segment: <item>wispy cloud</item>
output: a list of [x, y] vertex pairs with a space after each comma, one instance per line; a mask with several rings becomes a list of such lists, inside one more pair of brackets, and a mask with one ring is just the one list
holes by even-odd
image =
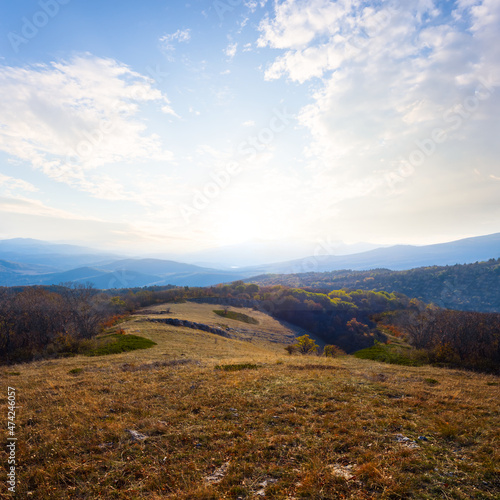
[[224, 51], [225, 54], [230, 60], [234, 58], [236, 54], [238, 45], [238, 43], [236, 42], [229, 44]]
[[169, 61], [170, 59], [171, 63], [174, 60], [173, 55], [176, 49], [176, 45], [180, 43], [184, 43], [188, 42], [191, 38], [191, 34], [190, 29], [183, 30], [179, 29], [174, 33], [162, 35], [159, 40], [161, 45], [162, 50]]
[[136, 162], [148, 160], [172, 161], [173, 154], [165, 149], [157, 135], [148, 134], [146, 125], [139, 118], [141, 104], [155, 102], [163, 113], [175, 114], [166, 96], [153, 87], [152, 80], [113, 60], [94, 57], [88, 54], [71, 60], [21, 67], [0, 66], [0, 149], [13, 157], [27, 162], [53, 179], [98, 196], [113, 196], [110, 190], [102, 191], [101, 180], [93, 181], [89, 173], [108, 165], [123, 162]]
[[57, 219], [91, 221], [99, 221], [99, 219], [91, 216], [75, 213], [49, 206], [38, 200], [20, 196], [13, 198], [0, 196], [0, 212], [6, 213], [26, 215], [40, 217], [49, 217]]
[[[321, 172], [335, 171], [335, 176], [318, 174], [322, 186], [328, 177], [340, 202], [346, 196], [365, 196], [368, 191], [388, 186], [383, 175], [401, 166], [401, 161], [437, 128], [445, 130], [448, 143], [440, 148], [442, 155], [453, 155], [454, 141], [462, 141], [466, 129], [469, 148], [478, 148], [481, 137], [491, 137], [490, 130], [497, 118], [498, 97], [490, 90], [500, 84], [500, 57], [493, 40], [500, 27], [500, 3], [495, 0], [462, 1], [455, 16], [446, 15], [435, 0], [411, 0], [403, 5], [387, 1], [368, 6], [364, 3], [341, 0], [334, 2], [323, 0], [287, 0], [276, 4], [273, 17], [268, 17], [261, 22], [258, 45], [281, 49], [282, 53], [266, 68], [265, 77], [269, 80], [285, 77], [300, 83], [316, 80], [313, 102], [301, 110], [300, 121], [311, 133], [312, 141], [306, 151], [312, 167]], [[490, 87], [489, 104], [461, 119], [461, 129], [453, 123], [453, 113], [464, 113], [463, 106], [481, 90], [485, 91], [485, 83]], [[441, 172], [434, 175], [459, 173], [447, 167], [441, 156]], [[429, 161], [430, 166], [437, 162], [435, 158]], [[493, 162], [491, 153], [486, 161]], [[469, 27], [464, 31], [464, 21]]]
[[24, 180], [16, 178], [11, 177], [0, 173], [0, 190], [8, 195], [12, 195], [13, 192], [19, 192], [17, 191], [26, 192], [34, 192], [38, 191], [38, 188], [32, 184]]

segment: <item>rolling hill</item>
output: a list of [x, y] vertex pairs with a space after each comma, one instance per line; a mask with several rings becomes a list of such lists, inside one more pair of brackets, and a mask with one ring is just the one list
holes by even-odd
[[102, 266], [103, 269], [126, 273], [137, 273], [153, 275], [157, 278], [155, 284], [165, 285], [169, 284], [181, 286], [208, 286], [224, 282], [228, 282], [240, 279], [249, 275], [238, 272], [215, 269], [168, 260], [146, 258], [148, 259], [129, 259], [116, 261]]
[[83, 267], [67, 271], [53, 273], [35, 274], [29, 274], [16, 272], [4, 273], [0, 273], [0, 285], [7, 286], [50, 285], [57, 285], [63, 283], [79, 283], [81, 284], [92, 283], [94, 287], [102, 289], [117, 288], [122, 288], [130, 286], [129, 283], [134, 283], [134, 286], [146, 286], [154, 284], [159, 281], [158, 277], [130, 271], [107, 271], [89, 267]]
[[28, 238], [13, 238], [15, 239], [0, 240], [0, 259], [25, 264], [45, 266], [49, 269], [45, 272], [70, 270], [75, 268], [92, 265], [107, 261], [115, 260], [120, 257], [115, 254], [77, 245], [61, 244], [54, 243]]
[[402, 271], [393, 271], [386, 269], [379, 269], [367, 271], [336, 271], [320, 273], [284, 274], [269, 274], [256, 277], [246, 281], [263, 286], [279, 285], [295, 287], [305, 287], [317, 290], [349, 289], [356, 290], [370, 290], [402, 293], [412, 298], [417, 298], [427, 303], [433, 303], [444, 308], [469, 311], [490, 312], [500, 312], [500, 259], [490, 259], [489, 261], [471, 264], [448, 266], [434, 266]]
[[157, 259], [128, 259], [113, 262], [96, 267], [86, 266], [59, 272], [47, 272], [50, 268], [6, 261], [0, 261], [0, 286], [56, 285], [63, 283], [92, 283], [94, 287], [102, 289], [173, 285], [182, 286], [208, 286], [224, 282], [234, 281], [248, 276], [243, 274], [200, 267], [198, 266]]

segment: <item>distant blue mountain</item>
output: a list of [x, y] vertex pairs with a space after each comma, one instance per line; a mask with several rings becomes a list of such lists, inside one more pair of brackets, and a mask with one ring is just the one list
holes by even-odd
[[57, 273], [48, 273], [35, 275], [17, 274], [9, 277], [0, 275], [0, 285], [8, 286], [23, 285], [57, 285], [65, 283], [79, 283], [84, 284], [91, 283], [95, 288], [104, 289], [115, 288], [138, 287], [152, 285], [161, 280], [156, 276], [147, 275], [130, 271], [105, 271], [89, 267], [84, 267]]
[[94, 265], [106, 261], [117, 260], [120, 256], [112, 253], [108, 253], [85, 247], [74, 245], [53, 243], [27, 238], [16, 238], [7, 240], [0, 240], [0, 259], [13, 262], [43, 266], [50, 268], [46, 271], [68, 270], [83, 266]]
[[168, 275], [176, 273], [186, 273], [213, 271], [213, 269], [205, 268], [196, 265], [186, 264], [174, 261], [159, 259], [145, 258], [143, 259], [130, 259], [118, 260], [107, 264], [103, 264], [103, 268], [114, 271], [124, 269], [141, 273], [148, 273], [158, 275]]
[[248, 278], [267, 273], [285, 274], [345, 270], [366, 270], [377, 269], [406, 270], [427, 266], [472, 263], [500, 257], [500, 233], [491, 235], [465, 239], [443, 244], [423, 246], [400, 245], [376, 249], [356, 254], [339, 256], [323, 255], [259, 266], [230, 270], [215, 269], [163, 259], [126, 259], [87, 248], [71, 245], [62, 245], [22, 239], [0, 241], [0, 286], [37, 285], [50, 285], [70, 282], [91, 283], [97, 288], [106, 289], [150, 286], [154, 285], [207, 286]]
[[[168, 260], [156, 259], [122, 259], [102, 262], [97, 265], [90, 265], [54, 272], [52, 267], [0, 260], [0, 286], [57, 285], [63, 283], [91, 283], [95, 288], [104, 289], [170, 285], [187, 286], [208, 286], [223, 282], [233, 281], [248, 276], [240, 273], [207, 268]], [[56, 260], [60, 254], [42, 254], [42, 262]], [[76, 254], [78, 262], [85, 261], [85, 254]], [[88, 258], [95, 260], [98, 255], [90, 253]], [[30, 258], [36, 260], [35, 250]], [[56, 250], [60, 250], [56, 244]]]
[[0, 272], [15, 272], [27, 274], [37, 274], [49, 272], [51, 269], [50, 267], [32, 264], [25, 264], [3, 260], [0, 260]]
[[208, 286], [220, 283], [233, 281], [244, 278], [247, 274], [236, 271], [228, 271], [209, 268], [168, 260], [150, 259], [129, 259], [116, 261], [102, 266], [102, 269], [117, 271], [124, 273], [132, 273], [155, 275], [157, 279], [154, 284], [160, 285], [197, 286]]
[[309, 272], [324, 272], [340, 270], [367, 270], [383, 268], [393, 270], [407, 270], [415, 268], [437, 265], [441, 266], [448, 265], [472, 263], [500, 257], [500, 233], [490, 235], [470, 238], [447, 243], [422, 246], [399, 245], [371, 250], [366, 252], [344, 256], [336, 256], [328, 255], [312, 256], [302, 259], [240, 269], [244, 272], [253, 272], [255, 275], [265, 273], [287, 274]]
[[86, 267], [60, 273], [39, 276], [43, 279], [40, 284], [49, 285], [72, 282], [85, 284], [90, 283], [96, 288], [103, 289], [118, 288], [139, 287], [151, 285], [155, 284], [160, 281], [159, 277], [152, 275], [148, 275], [128, 270], [118, 271], [106, 271], [89, 267]]

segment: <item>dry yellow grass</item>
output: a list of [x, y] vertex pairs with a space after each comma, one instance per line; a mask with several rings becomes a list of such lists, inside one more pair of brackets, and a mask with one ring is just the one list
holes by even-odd
[[[241, 340], [251, 341], [255, 344], [264, 346], [269, 349], [281, 352], [283, 343], [293, 343], [295, 337], [308, 333], [300, 328], [283, 321], [279, 321], [262, 312], [247, 308], [230, 308], [230, 310], [238, 311], [259, 321], [257, 325], [252, 325], [217, 315], [213, 311], [217, 309], [223, 309], [224, 305], [202, 304], [187, 302], [179, 304], [172, 304], [149, 307], [144, 310], [157, 312], [171, 309], [169, 314], [157, 314], [150, 316], [157, 318], [175, 318], [192, 321], [223, 328], [228, 327], [232, 329], [231, 334]], [[320, 343], [319, 339], [315, 340]]]
[[[283, 349], [268, 349], [253, 342], [244, 342], [197, 331], [147, 322], [139, 317], [121, 326], [127, 331], [153, 339], [158, 345], [150, 349], [97, 358], [79, 357], [0, 368], [1, 380], [17, 390], [18, 498], [51, 499], [157, 499], [166, 498], [192, 500], [233, 498], [316, 499], [499, 498], [499, 381], [497, 377], [429, 367], [417, 368], [388, 365], [347, 357], [332, 359], [286, 355]], [[259, 368], [230, 372], [214, 369], [217, 364], [254, 363]], [[186, 319], [207, 323], [207, 316], [199, 310], [191, 316], [185, 309]], [[0, 484], [0, 498], [9, 498], [5, 484]], [[147, 439], [135, 441], [131, 431], [137, 431]], [[5, 448], [0, 452], [0, 464], [6, 466]], [[182, 317], [175, 304], [171, 316]]]

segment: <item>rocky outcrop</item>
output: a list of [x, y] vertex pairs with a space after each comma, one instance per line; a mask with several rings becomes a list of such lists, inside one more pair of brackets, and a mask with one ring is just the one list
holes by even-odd
[[190, 328], [199, 330], [211, 333], [222, 336], [228, 338], [233, 338], [231, 334], [226, 330], [208, 325], [191, 321], [173, 318], [150, 318], [147, 320], [151, 322], [162, 323], [174, 326]]

